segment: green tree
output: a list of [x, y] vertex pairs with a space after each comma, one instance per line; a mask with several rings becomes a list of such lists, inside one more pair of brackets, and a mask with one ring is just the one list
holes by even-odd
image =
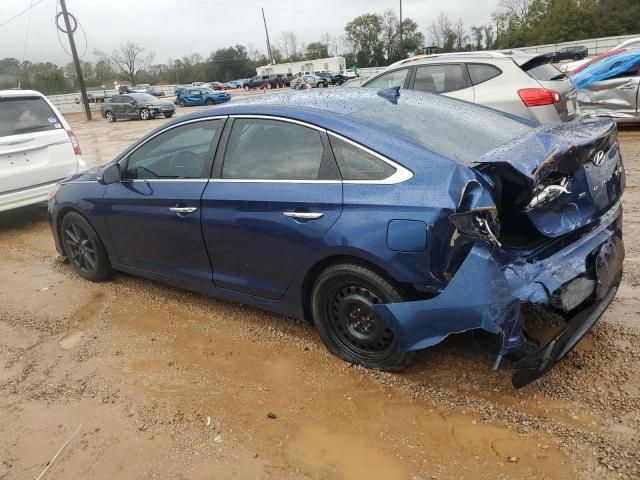
[[255, 75], [255, 65], [253, 65], [248, 55], [246, 48], [242, 45], [236, 45], [235, 47], [221, 48], [211, 53], [206, 63], [206, 79], [224, 82], [235, 79], [249, 77]]
[[375, 14], [365, 14], [355, 18], [345, 26], [346, 38], [353, 49], [359, 66], [378, 66], [384, 63], [384, 47], [380, 35], [382, 28], [382, 19], [381, 15]]
[[311, 60], [322, 58], [326, 58], [329, 56], [327, 44], [319, 42], [312, 42], [307, 45], [306, 51], [305, 58]]

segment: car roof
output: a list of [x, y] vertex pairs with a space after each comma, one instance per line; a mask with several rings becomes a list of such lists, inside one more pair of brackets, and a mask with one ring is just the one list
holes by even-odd
[[491, 60], [493, 62], [505, 63], [514, 62], [518, 65], [521, 66], [534, 59], [548, 56], [548, 54], [534, 53], [529, 53], [518, 50], [504, 50], [500, 51], [488, 51], [456, 52], [427, 55], [419, 55], [396, 62], [388, 66], [384, 71], [390, 70], [395, 67], [425, 64], [432, 63], [436, 61], [448, 63], [462, 61], [466, 62]]
[[12, 89], [8, 89], [6, 90], [0, 90], [0, 97], [7, 97], [30, 96], [36, 96], [45, 97], [45, 95], [40, 92], [34, 90]]

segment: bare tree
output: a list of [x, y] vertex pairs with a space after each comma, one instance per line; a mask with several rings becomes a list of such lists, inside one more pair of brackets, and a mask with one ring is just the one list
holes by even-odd
[[456, 33], [454, 30], [452, 22], [446, 13], [441, 12], [437, 18], [433, 20], [429, 28], [429, 32], [433, 44], [438, 46], [442, 51], [447, 52], [451, 51], [454, 49], [456, 41]]
[[512, 20], [521, 25], [525, 25], [528, 20], [534, 0], [500, 0], [499, 5], [499, 9], [507, 15]]
[[132, 84], [136, 84], [139, 73], [148, 69], [152, 64], [155, 54], [152, 52], [146, 54], [144, 48], [131, 42], [123, 43], [109, 55], [101, 51], [95, 51], [96, 55], [102, 59], [108, 62], [111, 67], [119, 73], [125, 76]]
[[327, 46], [327, 51], [329, 56], [338, 56], [338, 39], [327, 32], [321, 35], [320, 39], [320, 43], [321, 43]]
[[465, 48], [469, 38], [466, 33], [464, 24], [462, 20], [463, 19], [459, 19], [455, 27], [456, 43], [456, 47], [458, 51], [463, 51]]
[[296, 34], [292, 31], [285, 31], [281, 33], [280, 38], [278, 42], [278, 47], [282, 54], [285, 59], [292, 59], [297, 57], [299, 49], [298, 42]]

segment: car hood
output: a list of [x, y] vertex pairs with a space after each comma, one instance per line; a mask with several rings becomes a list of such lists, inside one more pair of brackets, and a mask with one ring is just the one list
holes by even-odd
[[102, 167], [94, 167], [94, 168], [68, 176], [63, 180], [60, 183], [84, 182], [89, 181], [96, 181], [98, 173]]

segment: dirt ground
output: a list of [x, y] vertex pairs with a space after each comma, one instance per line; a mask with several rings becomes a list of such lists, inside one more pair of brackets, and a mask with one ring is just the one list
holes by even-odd
[[[590, 335], [550, 374], [520, 391], [511, 387], [508, 361], [496, 372], [491, 371], [492, 358], [465, 336], [454, 337], [422, 355], [416, 365], [403, 374], [388, 374], [352, 367], [327, 353], [314, 329], [296, 321], [237, 304], [216, 300], [122, 274], [100, 285], [81, 280], [67, 264], [59, 264], [42, 206], [0, 214], [0, 479], [36, 479], [60, 449], [71, 438], [45, 475], [51, 479], [409, 479], [587, 479], [640, 478], [640, 270], [640, 130], [626, 129], [619, 134], [628, 174], [625, 201], [626, 274], [616, 300]], [[71, 119], [89, 166], [102, 164], [162, 120], [107, 123], [99, 119], [88, 123], [76, 117]]]

